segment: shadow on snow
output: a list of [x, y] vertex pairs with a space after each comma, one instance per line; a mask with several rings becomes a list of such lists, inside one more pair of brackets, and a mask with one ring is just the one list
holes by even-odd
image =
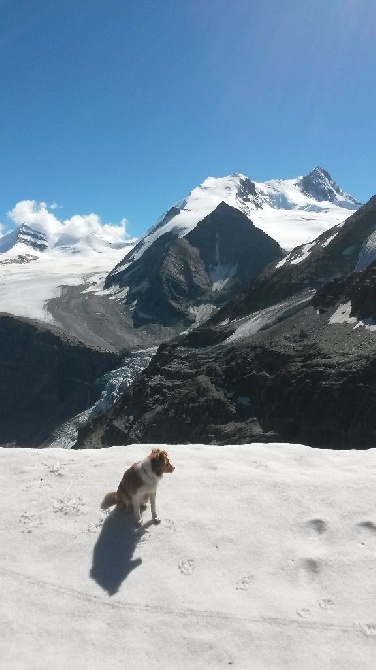
[[127, 515], [122, 511], [117, 508], [106, 518], [94, 548], [90, 576], [95, 582], [111, 596], [117, 593], [122, 583], [134, 569], [142, 563], [142, 558], [133, 559], [133, 554], [138, 544], [150, 523], [146, 523], [140, 528], [135, 527], [132, 515]]

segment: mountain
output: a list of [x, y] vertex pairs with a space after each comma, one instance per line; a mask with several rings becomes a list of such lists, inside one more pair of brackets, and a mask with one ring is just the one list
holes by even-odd
[[218, 322], [226, 318], [236, 318], [267, 307], [302, 291], [314, 290], [336, 277], [364, 269], [376, 258], [376, 195], [363, 206], [342, 223], [328, 230], [312, 242], [298, 247], [288, 254], [280, 261], [270, 264], [255, 280], [246, 294], [213, 317]]
[[[76, 446], [99, 446], [121, 441], [201, 441], [226, 442], [273, 439], [309, 441], [320, 446], [331, 442], [340, 447], [373, 439], [373, 432], [364, 420], [342, 432], [334, 419], [343, 415], [328, 401], [332, 419], [319, 412], [320, 398], [331, 384], [350, 417], [346, 392], [356, 399], [356, 379], [362, 379], [364, 394], [357, 402], [357, 416], [363, 417], [358, 403], [368, 402], [368, 369], [372, 369], [373, 334], [357, 329], [348, 338], [343, 335], [361, 315], [368, 321], [373, 318], [374, 276], [365, 274], [376, 255], [375, 198], [360, 209], [352, 197], [343, 194], [326, 172], [318, 167], [305, 177], [259, 185], [238, 174], [198, 188], [199, 195], [170, 210], [119, 263], [124, 250], [107, 247], [90, 234], [80, 238], [64, 235], [53, 242], [26, 225], [1, 239], [2, 261], [0, 292], [1, 310], [33, 317], [33, 323], [7, 316], [2, 319], [3, 383], [0, 403], [5, 420], [1, 427], [1, 443], [40, 444], [64, 433], [74, 434], [69, 422], [81, 427]], [[305, 216], [318, 216], [324, 229], [340, 212], [343, 217], [350, 211], [352, 215], [312, 240], [286, 254], [278, 243], [248, 217], [269, 217], [269, 225], [300, 218], [300, 236], [307, 235]], [[116, 352], [144, 348], [168, 341], [151, 360], [150, 365], [122, 390], [122, 371], [116, 373], [112, 409], [100, 401], [93, 412], [85, 413], [101, 394], [97, 379], [105, 373], [128, 365]], [[298, 382], [304, 386], [310, 376], [321, 383], [317, 407], [312, 402], [300, 425], [297, 412], [286, 405], [290, 392], [299, 396]], [[314, 293], [337, 278], [342, 279], [324, 295], [313, 316]], [[356, 296], [349, 307], [350, 278], [357, 272]], [[54, 321], [63, 327], [50, 345], [51, 327]], [[66, 347], [64, 331], [82, 340]], [[345, 378], [333, 376], [335, 367], [346, 369]], [[340, 330], [339, 343], [332, 344], [334, 327]], [[238, 206], [216, 198], [223, 193]], [[290, 429], [277, 411], [278, 407], [291, 424]], [[34, 320], [51, 321], [47, 328]], [[333, 368], [325, 366], [328, 358], [333, 359]], [[324, 418], [333, 428], [322, 427]], [[317, 224], [317, 217], [310, 227], [311, 233]], [[35, 261], [24, 268], [25, 259]], [[40, 353], [46, 349], [44, 364]]]
[[129, 249], [130, 244], [124, 241], [116, 243], [111, 242], [99, 233], [93, 231], [80, 235], [78, 231], [76, 234], [63, 232], [59, 235], [49, 236], [39, 230], [33, 228], [26, 224], [23, 224], [10, 232], [0, 237], [0, 255], [6, 254], [8, 258], [16, 258], [27, 253], [33, 253], [36, 260], [42, 254], [47, 251], [62, 252], [74, 254], [79, 253], [88, 253], [92, 252], [103, 253], [110, 249]]
[[49, 246], [46, 237], [43, 233], [36, 231], [26, 224], [22, 224], [21, 226], [1, 237], [0, 237], [0, 263], [4, 262], [1, 255], [6, 254], [8, 262], [12, 260], [16, 262], [27, 262], [31, 260], [36, 260], [40, 254], [47, 250]]
[[275, 241], [255, 226], [241, 211], [223, 202], [181, 237], [170, 230], [160, 235], [139, 254], [139, 248], [131, 252], [125, 260], [110, 273], [105, 282], [105, 288], [119, 287], [127, 291], [122, 303], [132, 310], [134, 327], [140, 327], [149, 322], [156, 322], [168, 327], [177, 324], [189, 325], [195, 321], [200, 313], [207, 316], [219, 306], [244, 290], [266, 265], [283, 257], [282, 249]]
[[271, 440], [308, 443], [313, 446], [343, 448], [368, 448], [374, 445], [376, 438], [374, 418], [374, 380], [376, 372], [375, 333], [376, 266], [374, 238], [376, 227], [376, 196], [343, 223], [320, 236], [310, 250], [298, 251], [270, 266], [254, 280], [243, 298], [230, 302], [205, 324], [161, 346], [147, 368], [111, 409], [82, 430], [77, 443], [78, 447], [109, 446], [114, 443], [151, 442], [199, 442], [221, 444]]
[[[134, 242], [115, 244], [104, 237], [96, 225], [90, 233], [87, 226], [67, 226], [57, 223], [54, 232], [40, 239], [44, 221], [36, 222], [30, 236], [35, 239], [32, 247], [17, 241], [26, 230], [25, 225], [0, 239], [0, 310], [56, 324], [91, 345], [113, 350], [153, 346], [202, 321], [215, 312], [238, 291], [243, 292], [256, 273], [262, 270], [255, 253], [248, 273], [244, 262], [242, 272], [234, 260], [236, 241], [228, 230], [228, 251], [223, 243], [226, 232], [222, 231], [222, 243], [212, 233], [204, 243], [202, 221], [224, 203], [252, 222], [254, 226], [286, 249], [309, 243], [320, 233], [341, 222], [358, 208], [359, 204], [353, 197], [343, 193], [324, 169], [317, 167], [307, 176], [289, 180], [273, 180], [263, 183], [253, 182], [243, 175], [235, 174], [220, 178], [208, 178], [185, 198], [168, 210], [134, 247]], [[276, 246], [275, 261], [282, 260], [282, 251]], [[243, 220], [236, 229], [236, 237], [245, 225]], [[273, 259], [261, 254], [264, 263]], [[24, 263], [33, 261], [26, 270]], [[201, 242], [191, 240], [202, 236]], [[143, 272], [147, 279], [142, 283]]]
[[[237, 174], [218, 179], [209, 178], [186, 198], [168, 210], [105, 279], [105, 289], [122, 289], [122, 301], [125, 310], [132, 310], [134, 327], [138, 328], [154, 322], [170, 327], [181, 321], [187, 325], [194, 322], [198, 315], [207, 317], [221, 305], [246, 289], [249, 284], [273, 259], [269, 252], [261, 252], [262, 238], [269, 250], [273, 246], [270, 237], [286, 244], [299, 220], [299, 235], [307, 240], [318, 227], [326, 231], [335, 222], [342, 221], [361, 205], [351, 196], [343, 193], [324, 169], [317, 167], [308, 175], [291, 180], [274, 180], [262, 184], [253, 182], [245, 176]], [[282, 261], [282, 248], [274, 245], [275, 262]], [[248, 230], [247, 242], [243, 234]]]
[[174, 236], [183, 237], [222, 202], [240, 210], [244, 214], [259, 228], [276, 240], [285, 249], [290, 250], [303, 242], [311, 241], [320, 233], [341, 222], [360, 206], [359, 202], [350, 195], [344, 194], [324, 169], [317, 166], [308, 175], [288, 180], [272, 180], [262, 183], [254, 182], [242, 174], [234, 174], [220, 178], [209, 177], [186, 197], [178, 202], [159, 218], [155, 225], [150, 228], [131, 252], [118, 267], [118, 272], [135, 261], [162, 235], [169, 232]]

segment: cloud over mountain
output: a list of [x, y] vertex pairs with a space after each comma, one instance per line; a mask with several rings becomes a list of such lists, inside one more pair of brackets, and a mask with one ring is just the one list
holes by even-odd
[[68, 240], [72, 244], [88, 236], [97, 236], [103, 239], [111, 246], [119, 248], [130, 241], [126, 230], [127, 222], [124, 217], [119, 224], [115, 225], [107, 223], [103, 223], [98, 215], [93, 213], [83, 215], [76, 214], [66, 219], [60, 220], [55, 213], [57, 208], [55, 204], [49, 205], [43, 201], [39, 202], [35, 200], [24, 200], [19, 202], [8, 213], [9, 220], [16, 226], [26, 224], [45, 235], [50, 246], [58, 246], [66, 244]]

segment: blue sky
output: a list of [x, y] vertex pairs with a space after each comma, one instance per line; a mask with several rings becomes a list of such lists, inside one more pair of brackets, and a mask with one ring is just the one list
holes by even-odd
[[119, 224], [124, 216], [128, 221], [128, 233], [133, 236], [142, 234], [166, 209], [209, 176], [221, 176], [240, 171], [258, 182], [273, 178], [289, 178], [307, 173], [318, 163], [328, 170], [342, 188], [364, 202], [375, 193], [376, 45], [376, 0], [36, 0], [0, 0], [0, 76], [1, 88], [0, 125], [0, 222], [7, 223], [7, 212], [23, 199], [57, 203], [61, 219], [93, 212], [104, 222]]

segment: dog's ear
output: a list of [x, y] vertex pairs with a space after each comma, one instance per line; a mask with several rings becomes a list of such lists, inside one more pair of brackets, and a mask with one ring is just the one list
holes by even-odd
[[149, 458], [154, 458], [158, 456], [161, 452], [162, 451], [158, 448], [153, 448], [149, 456]]
[[159, 476], [162, 474], [163, 466], [165, 461], [164, 456], [164, 452], [158, 449], [154, 449], [151, 453], [150, 455], [150, 459], [153, 472]]

